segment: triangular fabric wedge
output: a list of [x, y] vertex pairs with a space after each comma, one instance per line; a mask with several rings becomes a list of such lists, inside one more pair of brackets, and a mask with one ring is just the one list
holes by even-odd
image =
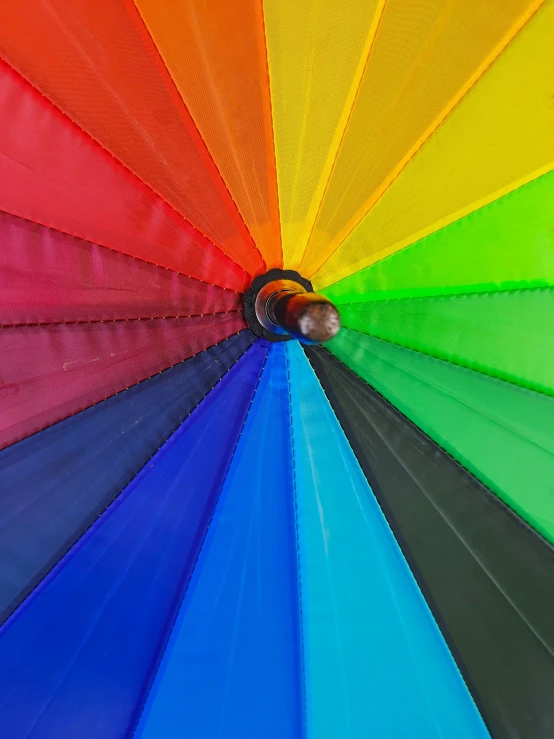
[[190, 113], [266, 263], [267, 268], [282, 267], [279, 215], [271, 107], [262, 3], [249, 0], [211, 0], [207, 3], [184, 3], [179, 0], [137, 0], [136, 4]]
[[0, 629], [0, 680], [5, 687], [0, 697], [0, 725], [10, 727], [11, 739], [27, 737], [74, 739], [77, 732], [81, 739], [113, 739], [130, 735], [149, 690], [194, 567], [267, 355], [267, 347], [258, 342], [241, 362], [237, 363], [121, 494]]
[[454, 294], [552, 286], [554, 282], [554, 171], [542, 176], [386, 258], [325, 289], [325, 294], [337, 304], [374, 300]]
[[[481, 0], [387, 0], [381, 4], [382, 10], [375, 39], [371, 47], [325, 191], [320, 194], [321, 200], [306, 252], [306, 263], [320, 263], [354, 228], [394, 181], [451, 115], [456, 115], [456, 107], [476, 82], [495, 65], [543, 0], [503, 0], [492, 5]], [[424, 188], [414, 190], [422, 200], [434, 183], [425, 179]], [[396, 226], [400, 225], [403, 214], [400, 210], [395, 215]], [[450, 159], [457, 150], [443, 152], [444, 159]], [[482, 116], [491, 115], [488, 107], [483, 105]], [[462, 135], [457, 143], [460, 148], [465, 142]], [[372, 249], [371, 233], [367, 246]]]
[[554, 396], [554, 335], [549, 317], [554, 316], [554, 287], [522, 290], [514, 290], [423, 298], [387, 300], [341, 305], [341, 322], [346, 327], [451, 362]]
[[243, 332], [133, 387], [58, 423], [0, 452], [0, 622], [6, 618], [131, 480], [187, 416], [254, 342], [254, 337], [248, 330]]
[[22, 0], [17, 8], [6, 6], [0, 11], [0, 56], [4, 59], [79, 126], [197, 229], [248, 270], [263, 269], [264, 264], [232, 199], [141, 18], [133, 0], [74, 0], [69, 4], [63, 0], [51, 0], [48, 4]]
[[240, 737], [244, 739], [301, 739], [304, 735], [303, 680], [296, 543], [296, 529], [291, 455], [290, 414], [285, 345], [273, 344], [270, 352], [212, 521], [136, 736], [145, 739], [193, 737]]
[[56, 323], [198, 315], [242, 309], [242, 301], [238, 293], [222, 289], [101, 246], [8, 214], [0, 212], [0, 287], [2, 298], [0, 305], [0, 326], [43, 323]]
[[401, 172], [327, 260], [325, 250], [314, 248], [301, 267], [317, 289], [350, 275], [379, 258], [383, 258], [474, 211], [554, 168], [554, 109], [552, 105], [552, 36], [554, 32], [554, 3], [538, 1], [526, 6], [532, 13], [522, 13], [526, 21], [502, 52], [409, 161]]
[[70, 120], [9, 66], [0, 60], [0, 104], [3, 114], [0, 118], [0, 210], [26, 219], [206, 281], [239, 290], [244, 289], [249, 281], [246, 272], [143, 183]]
[[554, 550], [489, 491], [357, 376], [323, 349], [307, 349], [308, 357], [404, 552], [474, 694], [493, 736], [520, 739], [540, 739], [554, 732], [554, 620]]
[[552, 497], [552, 480], [554, 476], [554, 398], [366, 335], [344, 329], [328, 346], [337, 357], [373, 387], [551, 542], [554, 541], [554, 501]]
[[132, 320], [7, 327], [0, 329], [0, 368], [4, 384], [0, 389], [0, 446], [6, 446], [158, 373], [200, 352], [246, 327], [241, 312], [234, 311], [227, 314], [190, 318]]
[[445, 643], [321, 387], [298, 342], [289, 342], [286, 347], [289, 364], [294, 455], [294, 475], [298, 512], [298, 541], [306, 688], [307, 739], [354, 739], [368, 733], [368, 726], [376, 737], [476, 738], [489, 735]]

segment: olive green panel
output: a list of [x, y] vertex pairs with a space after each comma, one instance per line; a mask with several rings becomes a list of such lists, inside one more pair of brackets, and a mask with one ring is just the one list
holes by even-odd
[[323, 292], [337, 303], [396, 298], [554, 285], [554, 172], [550, 172], [402, 250], [327, 288]]
[[468, 294], [454, 296], [391, 300], [344, 305], [340, 307], [343, 326], [452, 362], [549, 394], [554, 394], [554, 288]]
[[532, 526], [550, 541], [554, 542], [554, 398], [482, 374], [366, 335], [344, 329], [327, 345], [336, 356], [380, 393], [494, 492]]

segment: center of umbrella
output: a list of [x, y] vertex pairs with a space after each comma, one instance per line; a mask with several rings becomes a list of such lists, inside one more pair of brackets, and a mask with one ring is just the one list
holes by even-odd
[[292, 270], [273, 269], [255, 279], [244, 297], [245, 316], [253, 333], [271, 341], [281, 341], [293, 338], [305, 343], [321, 343], [329, 340], [337, 334], [340, 328], [340, 317], [337, 309], [325, 296], [315, 293], [310, 282]]

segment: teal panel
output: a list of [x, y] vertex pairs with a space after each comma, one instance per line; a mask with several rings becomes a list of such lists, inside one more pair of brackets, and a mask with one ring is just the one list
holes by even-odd
[[419, 738], [424, 739], [479, 739], [489, 735], [433, 618], [314, 373], [299, 345], [291, 341], [287, 346], [290, 379], [300, 564], [300, 586], [304, 634], [304, 655], [306, 675], [307, 736], [311, 739]]

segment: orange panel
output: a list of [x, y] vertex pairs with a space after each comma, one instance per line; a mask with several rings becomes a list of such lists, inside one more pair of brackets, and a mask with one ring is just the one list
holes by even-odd
[[198, 128], [269, 267], [282, 266], [282, 261], [271, 109], [262, 5], [261, 1], [243, 0], [134, 0]]
[[252, 274], [262, 271], [265, 266], [231, 197], [172, 81], [132, 0], [20, 0], [16, 3], [2, 3], [0, 7], [0, 54], [69, 116], [160, 195], [194, 225]]

